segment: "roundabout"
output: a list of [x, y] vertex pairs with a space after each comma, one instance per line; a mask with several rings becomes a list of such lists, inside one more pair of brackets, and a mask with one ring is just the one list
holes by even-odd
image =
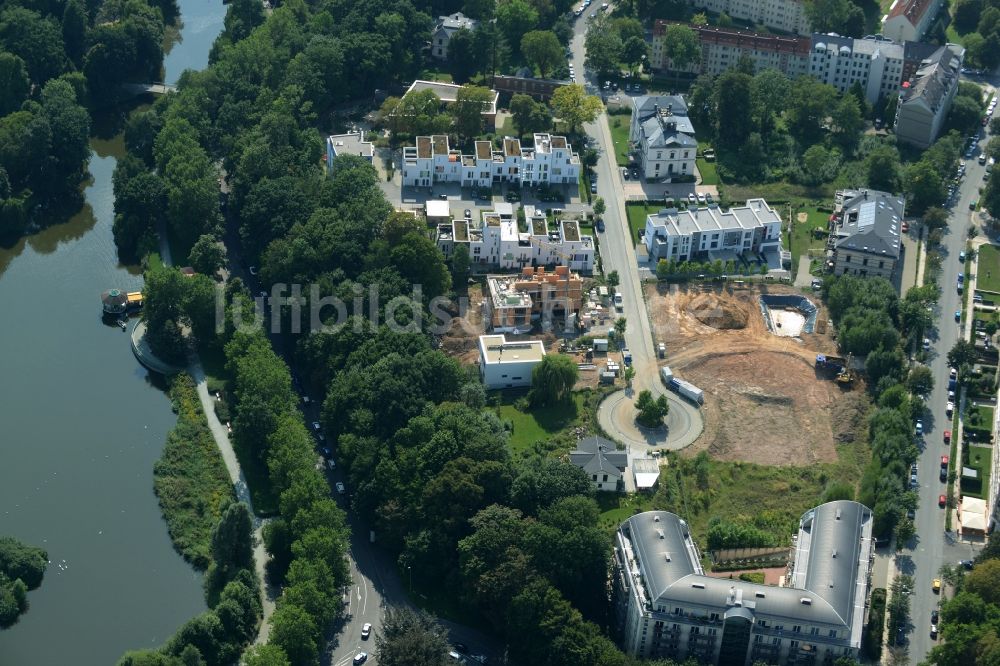
[[[607, 435], [627, 446], [636, 448], [641, 451], [657, 449], [680, 450], [695, 442], [702, 432], [704, 425], [701, 411], [694, 405], [673, 393], [657, 387], [634, 387], [615, 392], [603, 400], [598, 408], [598, 422]], [[667, 396], [669, 409], [665, 427], [650, 429], [638, 425], [636, 421], [637, 411], [633, 405], [641, 388], [650, 388], [655, 398], [662, 394]]]

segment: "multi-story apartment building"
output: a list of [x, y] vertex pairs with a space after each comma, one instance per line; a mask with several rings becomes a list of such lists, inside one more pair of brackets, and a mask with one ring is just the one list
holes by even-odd
[[520, 269], [525, 266], [566, 266], [575, 271], [589, 273], [593, 272], [595, 257], [595, 244], [592, 236], [581, 233], [578, 221], [567, 219], [549, 219], [544, 211], [531, 205], [524, 206], [524, 230], [520, 228], [513, 206], [508, 203], [501, 203], [492, 211], [483, 213], [480, 222], [467, 219], [442, 221], [437, 224], [437, 244], [445, 256], [451, 256], [458, 245], [466, 244], [472, 264], [496, 266], [501, 269]]
[[904, 65], [904, 46], [881, 37], [858, 39], [831, 34], [813, 34], [808, 74], [844, 93], [856, 83], [860, 84], [868, 102], [874, 104], [883, 96], [896, 94], [901, 84]]
[[859, 503], [843, 500], [817, 506], [802, 516], [794, 542], [794, 557], [790, 574], [783, 587], [705, 576], [699, 554], [686, 522], [672, 512], [652, 511], [637, 514], [622, 523], [615, 537], [613, 582], [617, 624], [621, 646], [629, 654], [643, 658], [695, 659], [700, 663], [742, 666], [759, 660], [774, 664], [829, 664], [839, 657], [855, 658], [860, 648], [873, 558], [872, 511]]
[[647, 216], [644, 239], [650, 258], [656, 260], [679, 261], [729, 259], [749, 253], [767, 255], [774, 252], [778, 255], [769, 259], [768, 264], [779, 262], [781, 247], [781, 217], [762, 199], [751, 199], [743, 205], [724, 212], [716, 205], [681, 211], [673, 207]]
[[[771, 35], [742, 30], [704, 26], [692, 26], [698, 35], [702, 51], [700, 61], [687, 67], [682, 71], [716, 76], [733, 67], [744, 57], [754, 63], [755, 72], [770, 68], [779, 70], [791, 78], [803, 75], [810, 75], [844, 93], [855, 83], [860, 84], [868, 102], [874, 104], [884, 96], [897, 94], [903, 82], [908, 81], [923, 62], [935, 51], [936, 47], [916, 42], [895, 42], [884, 36], [855, 38], [816, 33], [809, 37]], [[653, 32], [650, 64], [655, 69], [673, 69], [667, 56], [664, 43], [667, 21], [656, 21]]]
[[808, 34], [810, 27], [805, 11], [805, 3], [800, 0], [690, 0], [694, 7], [716, 13], [725, 13], [733, 18], [763, 25], [769, 28], [793, 34]]
[[693, 125], [687, 115], [687, 108], [682, 97], [673, 95], [645, 96], [633, 98], [633, 112], [631, 118], [629, 139], [643, 177], [648, 180], [665, 180], [669, 182], [677, 177], [694, 176], [697, 147]]
[[505, 136], [500, 150], [494, 150], [490, 141], [476, 141], [474, 155], [467, 155], [450, 148], [447, 135], [417, 136], [415, 146], [403, 147], [402, 182], [404, 186], [431, 186], [437, 183], [454, 183], [470, 187], [489, 187], [494, 181], [531, 186], [543, 184], [577, 184], [581, 165], [579, 154], [574, 152], [564, 136], [556, 136], [545, 133], [534, 134], [533, 147], [523, 147], [518, 139]]
[[827, 253], [832, 254], [833, 272], [837, 275], [877, 276], [891, 279], [900, 255], [901, 227], [904, 217], [905, 201], [903, 197], [875, 190], [844, 190], [836, 192]]
[[452, 36], [461, 29], [475, 31], [478, 26], [478, 21], [464, 16], [460, 11], [451, 15], [439, 17], [431, 36], [431, 55], [436, 58], [441, 59], [447, 58], [449, 44]]
[[[735, 66], [742, 56], [749, 57], [754, 64], [757, 72], [771, 67], [793, 77], [808, 73], [810, 48], [810, 38], [773, 35], [743, 30], [710, 26], [690, 26], [697, 33], [702, 51], [699, 62], [686, 67], [683, 71], [717, 75]], [[671, 21], [657, 20], [654, 25], [650, 63], [654, 69], [673, 69], [665, 50], [665, 30]]]
[[566, 316], [579, 312], [582, 302], [583, 280], [566, 266], [557, 266], [553, 272], [546, 272], [544, 268], [534, 268], [525, 266], [519, 275], [494, 275], [486, 277], [490, 293], [484, 300], [484, 322], [488, 322], [493, 332], [528, 332], [536, 320], [549, 321], [555, 316]]
[[958, 89], [960, 74], [965, 52], [960, 45], [948, 44], [941, 47], [930, 57], [922, 61], [913, 78], [902, 83], [895, 124], [897, 139], [923, 148], [930, 146], [938, 137]]
[[882, 34], [888, 38], [901, 43], [907, 41], [920, 41], [934, 22], [941, 8], [941, 0], [894, 0], [887, 14], [882, 17]]

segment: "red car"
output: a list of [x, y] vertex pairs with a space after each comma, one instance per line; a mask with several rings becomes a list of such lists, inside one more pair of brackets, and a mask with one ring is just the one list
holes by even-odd
[[943, 467], [948, 467], [949, 461], [949, 457], [946, 455], [942, 455], [940, 460], [942, 468]]
[[938, 501], [939, 507], [943, 508], [947, 505], [947, 500], [946, 496], [942, 494], [941, 496], [940, 494]]
[[950, 443], [951, 435], [951, 431], [949, 430], [945, 430], [943, 434], [943, 439], [945, 444], [946, 444]]
[[904, 220], [901, 224], [901, 230], [904, 234], [908, 232], [908, 222]]

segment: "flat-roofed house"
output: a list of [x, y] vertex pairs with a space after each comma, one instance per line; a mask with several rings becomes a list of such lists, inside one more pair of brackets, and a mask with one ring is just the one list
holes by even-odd
[[484, 335], [479, 337], [480, 359], [480, 370], [483, 381], [488, 389], [497, 389], [530, 386], [534, 367], [540, 363], [546, 354], [544, 345], [540, 340], [522, 341], [508, 341], [502, 333], [497, 335]]

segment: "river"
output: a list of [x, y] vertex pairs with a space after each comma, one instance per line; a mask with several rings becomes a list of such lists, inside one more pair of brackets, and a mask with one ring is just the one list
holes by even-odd
[[[175, 418], [161, 383], [154, 381], [132, 356], [127, 334], [100, 321], [100, 292], [109, 287], [140, 289], [143, 283], [139, 267], [119, 265], [112, 234], [113, 212], [112, 173], [123, 148], [120, 137], [110, 140], [93, 139], [85, 207], [69, 221], [24, 238], [12, 248], [0, 248], [0, 415], [0, 532], [46, 548], [51, 561], [41, 588], [29, 593], [30, 610], [12, 627], [0, 632], [0, 665], [9, 666], [68, 664], [108, 666], [129, 649], [158, 647], [185, 621], [205, 609], [200, 575], [173, 550], [153, 489], [152, 470]], [[225, 9], [220, 0], [180, 0], [183, 28], [165, 63], [165, 81], [174, 82], [184, 68], [205, 68], [211, 44], [222, 28]]]

